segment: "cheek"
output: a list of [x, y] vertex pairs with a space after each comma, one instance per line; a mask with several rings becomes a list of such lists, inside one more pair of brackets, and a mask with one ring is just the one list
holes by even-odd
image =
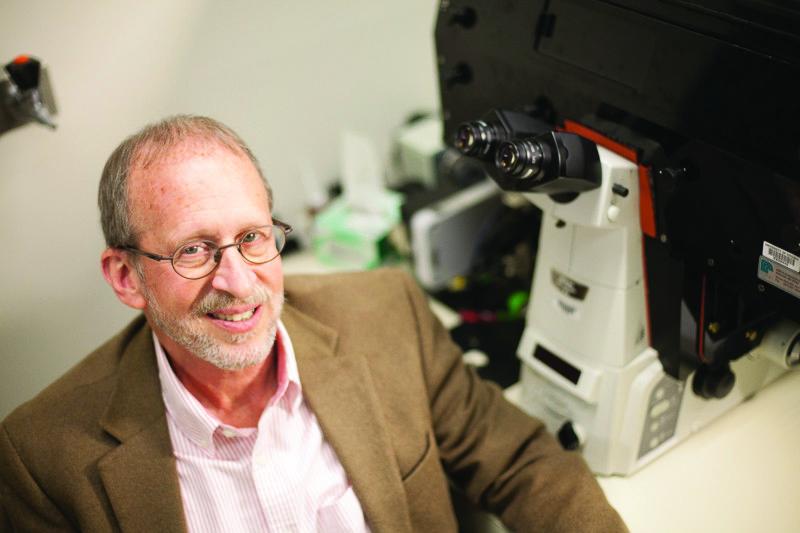
[[263, 266], [258, 272], [259, 279], [265, 286], [269, 288], [272, 293], [279, 294], [283, 294], [283, 281], [282, 268], [280, 263], [280, 258]]
[[282, 276], [277, 276], [271, 279], [271, 286], [276, 294], [283, 294], [283, 280]]
[[169, 262], [155, 262], [144, 259], [144, 272], [144, 278], [145, 282], [149, 287], [151, 291], [163, 292], [169, 289], [171, 285], [175, 284], [173, 276], [178, 277], [174, 272]]
[[152, 276], [148, 275], [146, 279], [151, 295], [156, 299], [161, 307], [165, 310], [170, 310], [176, 312], [186, 312], [190, 310], [195, 303], [201, 296], [202, 283], [194, 282], [182, 279], [175, 280], [180, 277], [171, 272], [166, 273], [161, 272]]

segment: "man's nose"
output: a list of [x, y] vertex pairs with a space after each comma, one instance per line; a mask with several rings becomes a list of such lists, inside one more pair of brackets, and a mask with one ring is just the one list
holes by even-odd
[[251, 268], [249, 264], [235, 246], [220, 250], [220, 256], [216, 270], [212, 273], [212, 287], [220, 291], [224, 291], [235, 297], [244, 299], [251, 295], [256, 281], [256, 274]]

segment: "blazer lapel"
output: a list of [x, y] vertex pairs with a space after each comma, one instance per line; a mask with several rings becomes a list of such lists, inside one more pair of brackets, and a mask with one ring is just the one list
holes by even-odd
[[291, 338], [298, 364], [305, 399], [315, 414], [328, 441], [336, 452], [351, 481], [372, 531], [411, 531], [411, 524], [399, 471], [385, 427], [383, 418], [365, 357], [359, 354], [335, 354], [337, 332], [286, 305], [282, 320]]
[[100, 423], [105, 430], [120, 441], [119, 445], [99, 461], [100, 476], [122, 531], [138, 532], [142, 531], [185, 532], [186, 528], [175, 461], [172, 450], [161, 392], [150, 327], [142, 327], [131, 340], [121, 358], [117, 386]]
[[[360, 354], [335, 354], [337, 332], [286, 304], [282, 317], [295, 351], [305, 398], [315, 414], [328, 441], [336, 452], [355, 490], [372, 532], [399, 532], [412, 530], [401, 479], [365, 357]], [[182, 505], [179, 482], [165, 415], [150, 328], [143, 326], [134, 336], [122, 356], [117, 387], [101, 420], [101, 426], [121, 443], [99, 462], [100, 476], [122, 531], [148, 531], [183, 532], [187, 530]]]

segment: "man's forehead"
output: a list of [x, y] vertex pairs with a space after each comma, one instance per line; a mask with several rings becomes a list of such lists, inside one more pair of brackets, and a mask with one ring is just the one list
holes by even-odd
[[131, 158], [129, 170], [130, 175], [151, 169], [156, 166], [177, 164], [196, 157], [211, 157], [217, 155], [231, 155], [245, 159], [248, 159], [242, 150], [237, 147], [226, 144], [218, 140], [195, 137], [184, 139], [176, 143], [167, 144], [155, 142], [146, 143], [138, 148]]
[[256, 215], [249, 216], [261, 224], [269, 217], [269, 199], [257, 169], [246, 155], [238, 153], [223, 145], [208, 143], [194, 143], [181, 145], [150, 158], [146, 165], [140, 162], [132, 167], [128, 180], [129, 212], [137, 232], [147, 232], [166, 223], [171, 226], [183, 226], [183, 214], [196, 212], [206, 208], [219, 209], [219, 204], [226, 201], [234, 206], [263, 206]]
[[[133, 203], [143, 195], [162, 194], [168, 190], [183, 189], [190, 190], [197, 187], [197, 183], [191, 180], [187, 180], [184, 171], [196, 161], [217, 161], [221, 166], [244, 164], [247, 173], [254, 182], [263, 183], [258, 170], [249, 158], [241, 151], [218, 143], [206, 142], [195, 142], [191, 143], [182, 143], [174, 147], [154, 149], [133, 159], [128, 176], [128, 196]], [[226, 172], [213, 176], [216, 179], [230, 179], [231, 175]]]

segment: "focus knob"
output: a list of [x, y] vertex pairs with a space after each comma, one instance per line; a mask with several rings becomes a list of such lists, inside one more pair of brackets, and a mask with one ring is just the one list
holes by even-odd
[[585, 433], [579, 425], [567, 420], [562, 426], [561, 426], [556, 435], [563, 448], [567, 450], [577, 450], [581, 448], [585, 441]]
[[692, 385], [693, 390], [695, 394], [705, 399], [721, 399], [728, 395], [734, 387], [736, 379], [728, 364], [716, 367], [701, 366], [696, 370]]

